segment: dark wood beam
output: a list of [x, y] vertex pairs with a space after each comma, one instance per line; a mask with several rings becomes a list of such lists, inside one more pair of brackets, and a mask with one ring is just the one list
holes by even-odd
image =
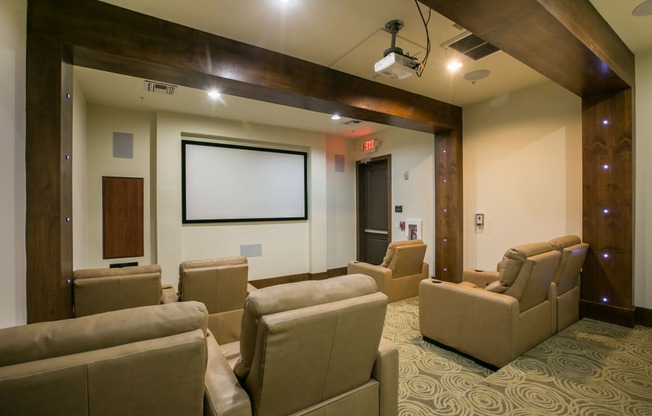
[[512, 0], [498, 1], [476, 0], [420, 0], [426, 5], [459, 24], [518, 60], [572, 92], [582, 97], [634, 87], [634, 55], [587, 0]]
[[347, 117], [432, 133], [440, 129], [446, 130], [458, 125], [461, 118], [461, 108], [446, 103], [330, 69], [316, 64], [113, 6], [99, 1], [77, 0], [31, 0], [28, 27], [29, 33], [45, 33], [58, 38], [72, 50], [74, 64], [139, 77], [145, 77], [195, 88], [205, 89], [217, 87], [227, 94], [326, 113], [338, 113]]
[[26, 147], [26, 197], [27, 201], [26, 218], [26, 273], [27, 319], [29, 323], [62, 319], [72, 317], [71, 289], [67, 281], [71, 276], [72, 266], [72, 99], [72, 67], [68, 64], [63, 46], [57, 39], [49, 36], [30, 35], [27, 40]]

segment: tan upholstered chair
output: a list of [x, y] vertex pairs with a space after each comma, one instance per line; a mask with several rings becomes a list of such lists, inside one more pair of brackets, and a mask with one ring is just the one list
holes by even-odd
[[142, 306], [155, 305], [166, 302], [167, 286], [165, 292], [161, 284], [161, 269], [159, 265], [144, 265], [119, 268], [109, 268], [81, 269], [73, 271], [72, 280], [74, 312], [74, 316], [78, 317], [110, 311]]
[[573, 323], [579, 320], [580, 276], [580, 272], [587, 254], [589, 244], [582, 242], [579, 236], [572, 235], [568, 235], [551, 239], [550, 243], [561, 252], [561, 258], [560, 263], [553, 280], [557, 287], [557, 332], [564, 329]]
[[354, 261], [349, 263], [347, 269], [348, 274], [360, 273], [370, 276], [375, 280], [379, 290], [387, 295], [390, 302], [417, 296], [419, 291], [419, 282], [429, 277], [429, 266], [424, 261], [425, 254], [427, 246], [420, 240], [395, 241], [389, 244], [386, 254], [381, 265], [372, 265], [367, 263]]
[[246, 257], [229, 257], [213, 259], [184, 261], [179, 265], [179, 281], [178, 285], [179, 301], [198, 301], [204, 303], [208, 309], [209, 317], [208, 326], [219, 344], [223, 345], [236, 342], [240, 339], [240, 328], [244, 302], [249, 292], [256, 289], [248, 283], [248, 262]]
[[119, 310], [73, 319], [45, 322], [0, 329], [0, 414], [4, 416], [37, 416], [48, 415], [85, 416], [118, 414], [122, 416], [156, 415], [160, 416], [203, 415], [204, 397], [220, 393], [205, 390], [205, 379], [211, 375], [207, 365], [207, 343], [217, 344], [206, 334], [207, 312], [203, 305], [196, 302], [186, 302]]
[[[225, 357], [218, 351], [209, 352], [209, 368], [224, 368], [221, 379], [215, 379], [224, 389], [211, 388], [211, 380], [207, 379], [211, 391], [219, 390], [224, 399], [211, 401], [224, 414], [242, 414], [230, 410], [245, 407], [255, 416], [300, 414], [321, 415], [372, 415], [395, 416], [398, 412], [398, 355], [396, 347], [381, 338], [387, 303], [387, 296], [379, 292], [370, 276], [348, 275], [319, 281], [307, 281], [263, 288], [250, 294], [245, 302], [241, 339], [241, 357], [231, 372], [226, 371], [228, 365]], [[207, 407], [207, 414], [218, 414], [218, 409]], [[245, 395], [238, 389], [238, 385], [244, 389]]]
[[499, 266], [498, 279], [488, 284], [475, 285], [467, 281], [457, 284], [426, 279], [420, 283], [419, 314], [421, 332], [424, 337], [445, 345], [497, 367], [503, 366], [549, 337], [556, 332], [556, 287], [552, 282], [562, 254], [549, 243], [541, 242], [514, 247], [506, 252]]

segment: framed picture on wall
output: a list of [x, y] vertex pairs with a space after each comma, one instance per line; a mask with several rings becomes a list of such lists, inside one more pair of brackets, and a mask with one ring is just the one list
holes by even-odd
[[405, 234], [406, 240], [422, 240], [422, 224], [421, 220], [407, 220], [405, 228], [406, 236]]

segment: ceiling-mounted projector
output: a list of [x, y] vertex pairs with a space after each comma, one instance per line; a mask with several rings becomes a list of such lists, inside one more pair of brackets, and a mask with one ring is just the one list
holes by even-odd
[[404, 55], [399, 54], [395, 52], [391, 52], [386, 56], [374, 64], [374, 68], [375, 72], [389, 77], [393, 79], [404, 79], [416, 73], [419, 64], [413, 59]]
[[375, 72], [389, 77], [393, 79], [404, 79], [416, 73], [419, 67], [419, 63], [415, 59], [404, 54], [402, 49], [395, 46], [397, 33], [403, 26], [402, 20], [392, 20], [385, 25], [385, 30], [392, 35], [391, 42], [391, 47], [385, 50], [383, 58], [374, 64], [374, 68]]

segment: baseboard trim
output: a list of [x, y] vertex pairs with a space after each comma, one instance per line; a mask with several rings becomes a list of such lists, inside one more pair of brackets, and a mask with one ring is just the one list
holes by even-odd
[[636, 324], [635, 313], [635, 309], [628, 309], [584, 300], [580, 300], [580, 317], [589, 318], [622, 326], [633, 328]]
[[635, 316], [636, 324], [648, 327], [652, 327], [652, 309], [649, 309], [641, 307], [635, 307]]
[[330, 269], [324, 272], [314, 273], [306, 273], [268, 278], [250, 281], [251, 284], [258, 289], [283, 284], [311, 280], [322, 280], [346, 274], [348, 268], [344, 267]]

